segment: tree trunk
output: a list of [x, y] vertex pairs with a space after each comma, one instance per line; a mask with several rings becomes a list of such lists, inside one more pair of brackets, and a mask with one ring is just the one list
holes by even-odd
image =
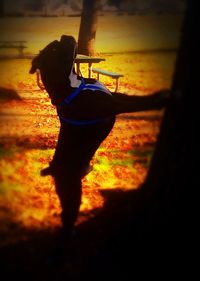
[[192, 208], [196, 206], [194, 193], [198, 183], [198, 174], [199, 174], [196, 155], [199, 148], [199, 142], [197, 140], [197, 116], [198, 110], [196, 107], [196, 96], [198, 89], [199, 74], [194, 66], [197, 65], [199, 50], [199, 44], [197, 38], [199, 22], [198, 7], [198, 1], [187, 1], [188, 6], [182, 29], [182, 35], [174, 73], [171, 90], [172, 90], [170, 101], [166, 109], [156, 147], [146, 181], [144, 185], [144, 190], [146, 190], [150, 198], [150, 204], [149, 213], [152, 221], [155, 228], [153, 234], [158, 236], [160, 241], [165, 241], [165, 247], [169, 247], [168, 250], [179, 251], [179, 258], [181, 255], [181, 251], [186, 251], [188, 246], [194, 238], [189, 242], [188, 229], [191, 234], [193, 227], [191, 223], [197, 211]]
[[94, 47], [96, 34], [97, 26], [97, 18], [98, 8], [100, 4], [100, 0], [83, 0], [83, 7], [79, 32], [78, 43], [78, 53], [86, 55], [94, 55], [95, 49]]

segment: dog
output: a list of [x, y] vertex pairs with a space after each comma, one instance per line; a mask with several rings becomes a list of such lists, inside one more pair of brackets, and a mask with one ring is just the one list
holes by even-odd
[[62, 210], [61, 215], [63, 229], [66, 235], [72, 232], [79, 213], [80, 203], [81, 205], [82, 187], [81, 180], [91, 169], [90, 162], [102, 142], [110, 133], [115, 123], [117, 115], [123, 113], [151, 110], [159, 110], [166, 106], [169, 95], [169, 90], [164, 90], [145, 96], [130, 96], [116, 92], [111, 92], [101, 83], [97, 79], [81, 77], [75, 70], [74, 63], [77, 53], [77, 43], [73, 36], [62, 35], [59, 41], [56, 40], [48, 44], [32, 61], [30, 71], [31, 75], [40, 69], [41, 79], [52, 103], [55, 107], [60, 120], [60, 128], [57, 145], [54, 155], [49, 167], [45, 168], [41, 173], [43, 175], [52, 175], [54, 178], [56, 191], [60, 201]]

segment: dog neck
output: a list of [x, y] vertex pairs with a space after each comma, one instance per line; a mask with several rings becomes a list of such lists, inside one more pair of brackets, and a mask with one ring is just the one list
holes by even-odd
[[72, 88], [76, 88], [80, 86], [81, 82], [80, 77], [79, 79], [77, 74], [76, 74], [74, 70], [74, 66], [73, 65], [69, 76], [70, 85]]
[[48, 93], [51, 99], [51, 101], [53, 105], [57, 105], [62, 102], [65, 97], [71, 93], [74, 89], [74, 88], [78, 88], [80, 86], [81, 82], [80, 76], [77, 75], [74, 69], [74, 65], [72, 65], [70, 74], [64, 78], [59, 81], [60, 76], [58, 79], [59, 83], [55, 78], [55, 82], [52, 78], [52, 77], [45, 73], [41, 72], [41, 78], [46, 90]]

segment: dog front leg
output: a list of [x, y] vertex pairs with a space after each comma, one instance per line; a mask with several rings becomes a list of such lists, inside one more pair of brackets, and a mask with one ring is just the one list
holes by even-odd
[[133, 112], [143, 111], [152, 110], [160, 110], [166, 106], [169, 98], [169, 94], [170, 94], [169, 90], [162, 90], [152, 94], [144, 96], [130, 96], [125, 94], [117, 93], [112, 93], [113, 97], [113, 101], [112, 108], [114, 114], [128, 113]]

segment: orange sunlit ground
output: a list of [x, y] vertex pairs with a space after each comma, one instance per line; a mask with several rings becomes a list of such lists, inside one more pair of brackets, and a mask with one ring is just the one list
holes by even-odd
[[[46, 92], [39, 89], [36, 83], [36, 77], [28, 74], [31, 60], [1, 60], [0, 69], [4, 69], [0, 78], [0, 88], [15, 89], [21, 100], [0, 98], [0, 125], [1, 129], [0, 136], [0, 181], [1, 186], [0, 193], [0, 221], [1, 233], [8, 234], [2, 243], [6, 243], [15, 237], [17, 230], [13, 228], [15, 224], [27, 228], [54, 228], [60, 225], [60, 205], [54, 190], [54, 184], [51, 177], [40, 177], [40, 170], [47, 166], [53, 155], [59, 128], [59, 124], [55, 109], [51, 104]], [[106, 189], [121, 189], [126, 190], [139, 188], [145, 178], [158, 134], [163, 111], [134, 114], [123, 114], [118, 116], [116, 124], [113, 130], [98, 150], [93, 160], [93, 170], [83, 181], [83, 194], [79, 223], [98, 212], [103, 205], [105, 200], [100, 191]], [[125, 74], [120, 80], [119, 90], [132, 95], [137, 94], [141, 95], [150, 93], [157, 90], [170, 87], [175, 57], [175, 53], [139, 54], [135, 53], [129, 54], [104, 55], [106, 61], [101, 63], [101, 67]], [[114, 82], [109, 78], [101, 77], [101, 81], [105, 83], [110, 89], [114, 89]], [[86, 67], [82, 67], [83, 75], [87, 74]]]

